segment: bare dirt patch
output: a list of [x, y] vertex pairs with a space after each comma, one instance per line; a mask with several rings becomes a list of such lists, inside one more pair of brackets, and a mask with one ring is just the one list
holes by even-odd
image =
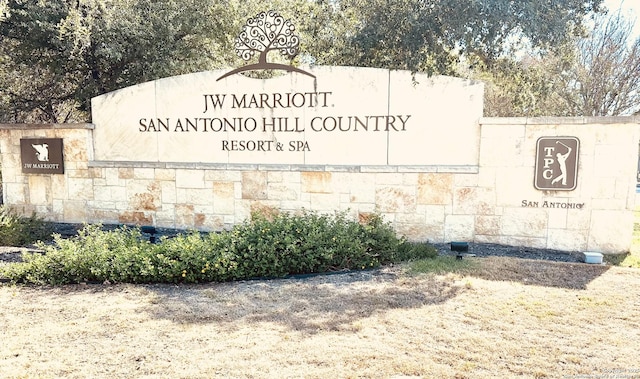
[[112, 378], [116, 377], [139, 378], [395, 378], [422, 377], [426, 378], [601, 377], [616, 373], [627, 378], [640, 377], [637, 348], [640, 344], [640, 269], [528, 260], [502, 257], [475, 258], [480, 263], [471, 273], [409, 276], [400, 266], [371, 271], [278, 280], [183, 286], [167, 285], [76, 285], [51, 288], [0, 286], [0, 373], [6, 378]]

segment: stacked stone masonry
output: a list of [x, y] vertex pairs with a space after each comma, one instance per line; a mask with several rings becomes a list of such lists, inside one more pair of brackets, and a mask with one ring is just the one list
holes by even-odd
[[[247, 219], [253, 211], [272, 209], [294, 212], [306, 209], [321, 212], [345, 211], [355, 219], [377, 211], [401, 234], [412, 240], [439, 242], [460, 241], [485, 242], [546, 248], [614, 253], [629, 250], [632, 235], [638, 148], [638, 118], [498, 119], [480, 119], [480, 146], [477, 166], [307, 166], [95, 161], [92, 152], [93, 125], [0, 125], [0, 143], [4, 202], [26, 216], [34, 213], [50, 221], [81, 223], [114, 223], [148, 225], [183, 229], [224, 230]], [[534, 157], [537, 139], [542, 136], [567, 136], [577, 136], [581, 143], [578, 187], [573, 191], [538, 191], [533, 186]], [[61, 175], [22, 174], [19, 140], [27, 137], [64, 138], [65, 173]]]

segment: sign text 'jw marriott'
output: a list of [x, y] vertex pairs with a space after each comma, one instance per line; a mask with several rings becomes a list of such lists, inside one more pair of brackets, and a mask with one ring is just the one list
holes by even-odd
[[[332, 92], [289, 92], [285, 93], [227, 94], [202, 94], [203, 108], [202, 114], [197, 116], [173, 118], [168, 117], [140, 118], [138, 132], [181, 132], [266, 133], [342, 132], [406, 132], [410, 115], [394, 115], [382, 114], [360, 115], [323, 115], [323, 110], [329, 110], [335, 106], [331, 101]], [[227, 151], [286, 151], [310, 150], [309, 144], [303, 140], [293, 143], [289, 149], [278, 149], [277, 142], [269, 142], [269, 140], [222, 140], [221, 149]], [[251, 117], [251, 112], [254, 108], [264, 115], [263, 110], [271, 110], [269, 117]], [[218, 114], [228, 109], [234, 110], [236, 117], [226, 117]], [[314, 116], [302, 111], [299, 115], [295, 111], [303, 108], [316, 110]], [[287, 110], [285, 114], [278, 116], [277, 109]]]
[[271, 117], [215, 117], [215, 112], [224, 108], [247, 110], [252, 109], [267, 109], [328, 108], [332, 107], [330, 100], [331, 92], [298, 92], [300, 93], [246, 94], [203, 94], [204, 103], [203, 116], [176, 118], [140, 118], [139, 123], [139, 132], [146, 132], [303, 132], [307, 131], [320, 132], [357, 132], [361, 131], [384, 132], [401, 132], [407, 130], [407, 125], [411, 115], [357, 115], [335, 116], [315, 116], [306, 121], [301, 116]]

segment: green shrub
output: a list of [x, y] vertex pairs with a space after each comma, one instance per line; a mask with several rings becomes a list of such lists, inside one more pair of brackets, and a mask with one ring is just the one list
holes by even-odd
[[0, 206], [0, 245], [7, 246], [22, 246], [33, 243], [39, 240], [49, 239], [51, 235], [51, 229], [48, 224], [34, 214], [30, 217], [23, 217], [19, 216], [7, 206]]
[[362, 224], [347, 219], [346, 214], [324, 215], [311, 212], [297, 214], [254, 215], [251, 219], [226, 232], [218, 233], [203, 233], [193, 232], [179, 235], [174, 238], [161, 238], [157, 244], [152, 244], [143, 239], [139, 229], [124, 227], [105, 232], [99, 225], [85, 226], [76, 237], [65, 239], [56, 234], [53, 245], [39, 244], [44, 254], [34, 253], [25, 254], [23, 262], [0, 267], [0, 275], [15, 282], [56, 284], [86, 282], [127, 282], [134, 283], [151, 282], [190, 283], [280, 277], [292, 274], [314, 273], [348, 269], [366, 269], [401, 260], [424, 257], [432, 253], [426, 245], [408, 243], [397, 237], [390, 225], [376, 214]]

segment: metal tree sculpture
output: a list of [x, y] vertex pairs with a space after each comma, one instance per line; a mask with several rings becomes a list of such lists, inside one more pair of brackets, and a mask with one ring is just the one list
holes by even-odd
[[289, 65], [270, 63], [267, 60], [267, 55], [270, 51], [279, 50], [281, 55], [285, 56], [290, 59], [294, 58], [299, 51], [300, 38], [294, 33], [295, 27], [290, 20], [285, 20], [281, 15], [274, 11], [262, 12], [247, 21], [241, 32], [236, 39], [235, 45], [236, 51], [239, 57], [246, 61], [250, 60], [256, 53], [259, 53], [258, 63], [244, 66], [231, 71], [217, 79], [219, 80], [234, 74], [246, 71], [272, 69], [279, 70], [294, 71], [314, 77], [315, 76], [305, 71]]

